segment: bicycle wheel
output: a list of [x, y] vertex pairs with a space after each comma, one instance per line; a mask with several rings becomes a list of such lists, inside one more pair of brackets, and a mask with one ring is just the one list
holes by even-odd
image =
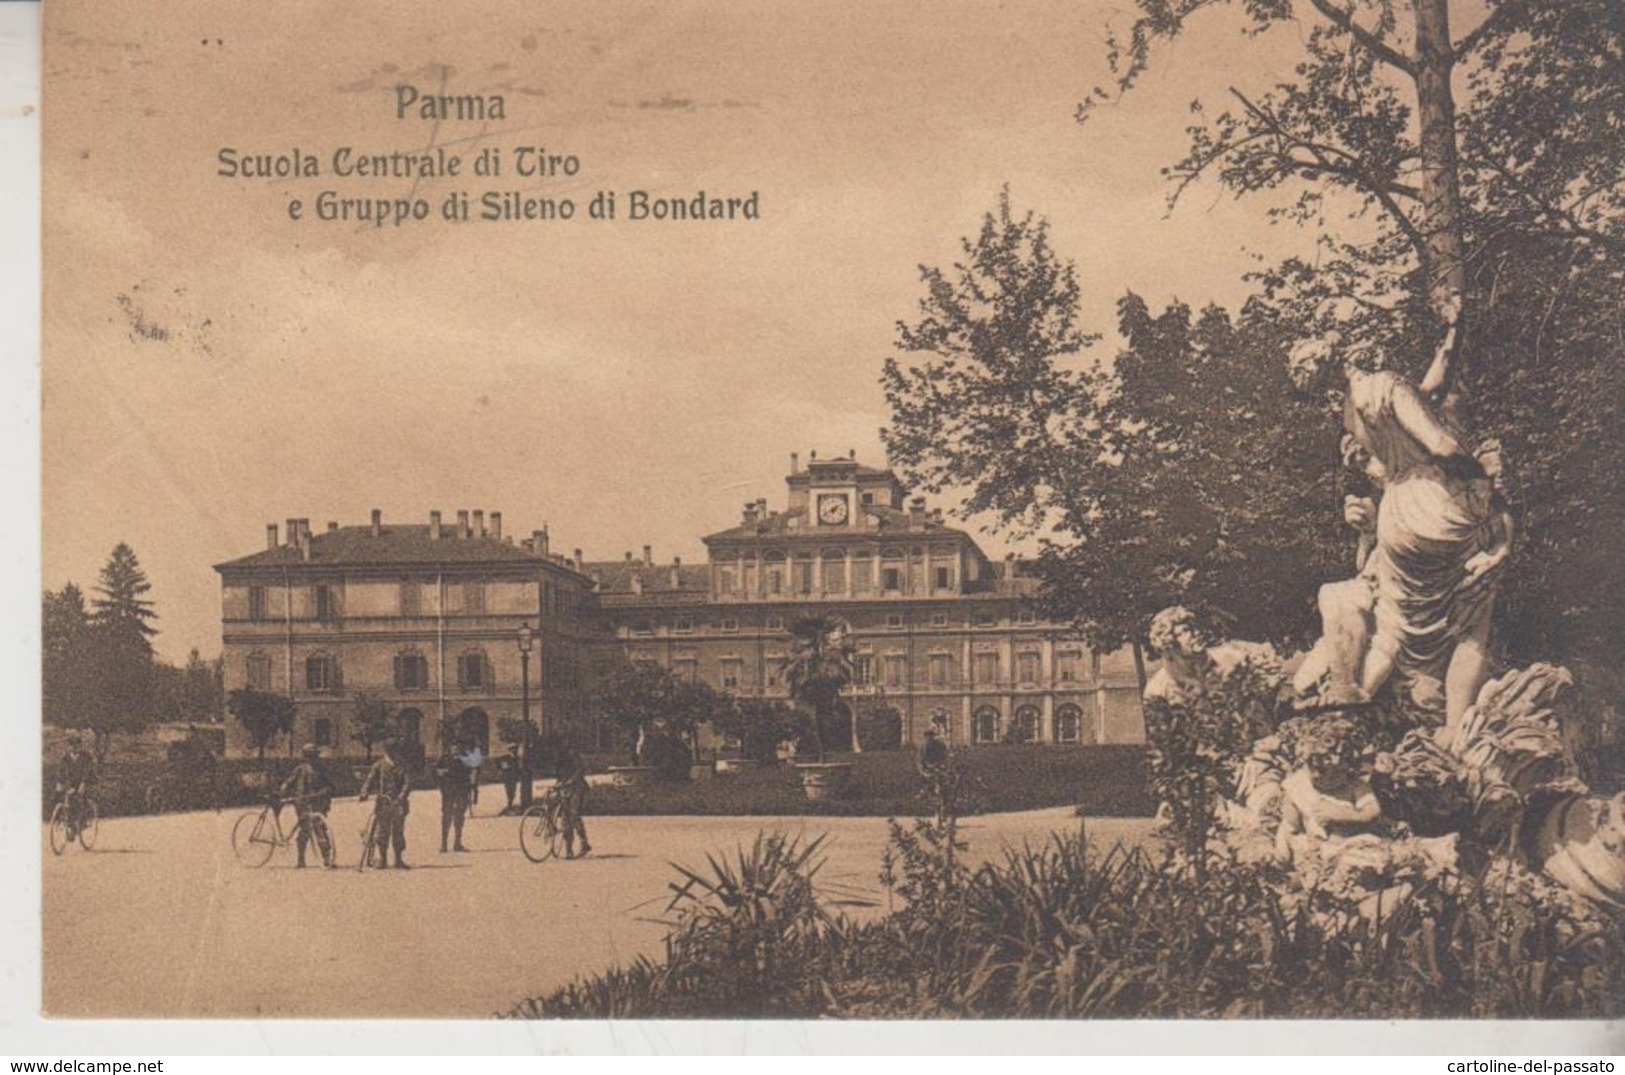
[[241, 862], [252, 868], [264, 867], [276, 849], [275, 823], [267, 809], [245, 812], [234, 825], [232, 833], [232, 843], [234, 851]]
[[82, 847], [88, 851], [94, 848], [99, 832], [99, 815], [95, 802], [86, 800], [78, 831], [78, 839]]
[[556, 855], [562, 838], [556, 807], [546, 802], [534, 804], [521, 815], [520, 832], [520, 841], [523, 852], [530, 861], [540, 863]]
[[54, 854], [60, 856], [64, 851], [69, 842], [68, 834], [67, 813], [65, 804], [59, 803], [54, 808], [51, 815], [49, 827], [50, 846]]
[[364, 871], [372, 862], [378, 821], [376, 812], [368, 814], [368, 818], [361, 834], [361, 849], [358, 864], [358, 871]]

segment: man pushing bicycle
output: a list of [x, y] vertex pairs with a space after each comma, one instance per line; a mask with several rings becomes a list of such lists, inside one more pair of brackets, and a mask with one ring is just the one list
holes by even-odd
[[404, 861], [406, 817], [408, 813], [412, 776], [396, 744], [389, 740], [383, 746], [383, 754], [369, 770], [361, 785], [359, 801], [364, 802], [375, 792], [379, 797], [375, 807], [374, 841], [380, 867], [389, 867], [389, 848], [394, 847], [396, 869], [410, 869]]
[[293, 800], [297, 817], [296, 830], [297, 868], [305, 868], [307, 846], [313, 839], [316, 843], [325, 867], [331, 869], [335, 867], [333, 845], [325, 818], [331, 808], [333, 784], [316, 744], [307, 742], [302, 751], [303, 759], [281, 786], [280, 798]]

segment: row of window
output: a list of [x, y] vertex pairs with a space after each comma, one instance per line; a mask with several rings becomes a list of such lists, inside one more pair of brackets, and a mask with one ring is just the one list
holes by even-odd
[[[1054, 740], [1063, 743], [1074, 743], [1094, 740], [1093, 729], [1086, 729], [1082, 708], [1072, 704], [1057, 706], [1054, 712]], [[1002, 714], [993, 706], [981, 706], [973, 712], [971, 730], [973, 740], [978, 743], [995, 743], [1005, 738]], [[1015, 709], [1010, 738], [1022, 742], [1037, 742], [1043, 740], [1043, 723], [1041, 710], [1037, 706], [1025, 705]]]
[[[845, 594], [849, 589], [855, 593], [924, 593], [927, 589], [927, 568], [923, 563], [893, 564], [883, 562], [877, 575], [870, 560], [856, 560], [851, 563], [850, 579], [845, 560], [826, 559], [764, 564], [759, 570], [754, 563], [736, 567], [713, 565], [715, 592], [722, 595], [747, 594]], [[929, 579], [932, 591], [951, 591], [955, 589], [955, 568], [951, 565], [931, 565]]]
[[[998, 627], [998, 615], [989, 611], [977, 611], [970, 614], [966, 622], [977, 629]], [[691, 617], [675, 617], [671, 623], [671, 633], [679, 635], [695, 634], [697, 622]], [[636, 637], [652, 637], [656, 632], [656, 625], [651, 620], [635, 620], [628, 626], [629, 633]], [[903, 630], [909, 626], [909, 619], [904, 613], [890, 613], [885, 616], [884, 625], [887, 630]], [[714, 629], [721, 633], [737, 633], [741, 627], [737, 617], [722, 617], [714, 622]], [[949, 613], [932, 613], [925, 622], [931, 628], [948, 628], [950, 624]], [[1028, 609], [1016, 612], [1014, 621], [1017, 625], [1028, 626], [1036, 623], [1036, 614]], [[763, 630], [770, 632], [784, 630], [784, 619], [778, 616], [767, 616], [763, 622]]]
[[[331, 622], [342, 617], [341, 587], [328, 584], [316, 584], [312, 589], [312, 616], [319, 622]], [[572, 611], [577, 607], [579, 595], [575, 590], [543, 581], [541, 592], [541, 610], [544, 615], [554, 615]], [[425, 615], [424, 589], [433, 585], [415, 580], [401, 580], [398, 589], [398, 613], [405, 618]], [[452, 586], [461, 598], [460, 606], [464, 613], [474, 615], [484, 614], [487, 610], [487, 583], [479, 580], [457, 582]], [[270, 620], [267, 586], [251, 586], [248, 590], [248, 618], [254, 622]]]
[[[853, 682], [858, 686], [881, 685], [889, 689], [915, 686], [948, 687], [960, 685], [954, 655], [945, 653], [928, 654], [920, 680], [910, 680], [908, 658], [904, 655], [857, 655], [853, 662]], [[1082, 683], [1090, 673], [1090, 656], [1081, 652], [1063, 651], [1055, 654], [1054, 675], [1056, 684]], [[970, 668], [970, 682], [975, 685], [996, 686], [1002, 684], [1000, 653], [973, 653]], [[1037, 685], [1042, 682], [1042, 661], [1040, 653], [1022, 652], [1015, 655], [1015, 684], [1020, 685]], [[747, 681], [744, 658], [724, 656], [719, 663], [719, 686], [725, 690], [756, 685]], [[769, 659], [763, 666], [763, 687], [774, 688], [781, 685], [785, 663], [783, 659]], [[679, 657], [672, 662], [672, 671], [678, 678], [692, 681], [698, 678], [698, 659]]]
[[[303, 682], [305, 691], [319, 693], [337, 692], [343, 688], [343, 675], [338, 661], [329, 654], [309, 656], [303, 663]], [[485, 690], [494, 684], [490, 664], [482, 652], [470, 652], [458, 656], [456, 663], [456, 687], [465, 690]], [[393, 662], [394, 684], [397, 690], [424, 690], [430, 687], [429, 665], [426, 658], [419, 654], [396, 655]], [[262, 653], [249, 654], [246, 663], [246, 680], [249, 687], [256, 690], [268, 692], [272, 689], [272, 657]]]

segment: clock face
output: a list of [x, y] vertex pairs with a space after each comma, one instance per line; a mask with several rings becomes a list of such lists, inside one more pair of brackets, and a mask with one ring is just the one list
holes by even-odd
[[843, 496], [821, 496], [818, 503], [818, 517], [822, 523], [834, 525], [842, 523], [846, 520], [848, 512], [847, 499]]

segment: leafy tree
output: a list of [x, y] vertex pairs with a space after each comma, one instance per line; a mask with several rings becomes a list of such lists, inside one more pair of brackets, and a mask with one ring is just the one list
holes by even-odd
[[223, 675], [223, 659], [218, 657], [211, 661], [205, 661], [195, 647], [189, 651], [187, 663], [183, 670], [179, 711], [180, 718], [193, 723], [216, 723], [220, 722], [224, 698]]
[[88, 709], [91, 704], [90, 677], [90, 620], [82, 592], [71, 582], [59, 592], [46, 591], [43, 596], [42, 619], [42, 711], [44, 723], [59, 727], [87, 727]]
[[903, 714], [893, 705], [880, 705], [865, 708], [859, 713], [857, 719], [860, 725], [860, 738], [870, 749], [887, 750], [898, 750], [902, 744]]
[[395, 712], [387, 702], [366, 692], [360, 692], [353, 698], [354, 723], [351, 737], [363, 746], [366, 758], [370, 761], [374, 747], [380, 743], [396, 737], [399, 732], [399, 725]]
[[[1239, 195], [1295, 190], [1296, 200], [1271, 210], [1278, 221], [1319, 223], [1338, 195], [1369, 219], [1349, 238], [1327, 233], [1315, 264], [1292, 259], [1257, 275], [1261, 296], [1300, 337], [1336, 330], [1347, 340], [1377, 345], [1407, 374], [1442, 397], [1460, 423], [1468, 417], [1451, 396], [1471, 388], [1473, 432], [1502, 442], [1512, 468], [1520, 535], [1500, 606], [1503, 641], [1515, 659], [1612, 660], [1625, 593], [1625, 566], [1608, 553], [1625, 519], [1625, 503], [1611, 492], [1625, 459], [1618, 401], [1625, 392], [1625, 325], [1618, 282], [1625, 277], [1625, 170], [1621, 170], [1618, 132], [1625, 121], [1625, 16], [1613, 0], [1492, 0], [1485, 16], [1452, 29], [1446, 0], [1243, 0], [1250, 33], [1295, 20], [1288, 34], [1311, 24], [1296, 75], [1260, 97], [1233, 90], [1229, 108], [1213, 114], [1199, 108], [1187, 156], [1170, 169], [1173, 202], [1206, 176]], [[1097, 92], [1080, 113], [1133, 86], [1150, 67], [1156, 45], [1186, 31], [1211, 0], [1141, 0], [1131, 31], [1111, 46], [1117, 85]], [[1455, 347], [1441, 350], [1449, 366], [1429, 365], [1441, 317], [1457, 297], [1464, 308]]]
[[249, 688], [240, 688], [230, 692], [227, 698], [227, 711], [243, 725], [262, 762], [266, 751], [277, 735], [290, 735], [294, 729], [297, 707], [292, 698]]
[[627, 740], [632, 764], [647, 764], [639, 752], [653, 740], [663, 736], [684, 742], [692, 728], [697, 697], [666, 669], [653, 662], [633, 662], [620, 655], [597, 679], [595, 704], [600, 714], [621, 730]]
[[[854, 650], [843, 621], [827, 614], [800, 618], [789, 625], [790, 647], [784, 674], [791, 699], [806, 708], [813, 715], [815, 758], [824, 761], [826, 744], [823, 727], [841, 708], [840, 693], [851, 683], [853, 676]], [[849, 724], [854, 752], [861, 749], [855, 726]]]
[[1119, 304], [1119, 328], [1129, 344], [1109, 370], [1084, 373], [1072, 366], [1089, 339], [1076, 329], [1075, 270], [1048, 245], [1046, 221], [1029, 214], [1015, 219], [1003, 195], [951, 273], [922, 268], [927, 293], [917, 325], [899, 325], [899, 352], [883, 376], [893, 421], [883, 432], [891, 459], [910, 479], [929, 488], [969, 485], [966, 513], [991, 509], [1003, 529], [1018, 536], [1038, 535], [1042, 555], [1030, 569], [1041, 581], [1040, 603], [1048, 616], [1077, 624], [1097, 651], [1133, 645], [1143, 681], [1142, 636], [1152, 614], [1175, 603], [1227, 610], [1240, 634], [1300, 642], [1314, 635], [1313, 600], [1317, 585], [1338, 571], [1340, 503], [1336, 486], [1337, 429], [1316, 406], [1293, 392], [1285, 358], [1290, 332], [1263, 302], [1250, 305], [1238, 322], [1214, 307], [1197, 316], [1178, 303], [1156, 316], [1133, 294]]
[[743, 756], [753, 761], [770, 762], [777, 760], [779, 744], [794, 740], [810, 732], [805, 714], [778, 700], [725, 698], [712, 714], [709, 722], [719, 735], [738, 742]]

